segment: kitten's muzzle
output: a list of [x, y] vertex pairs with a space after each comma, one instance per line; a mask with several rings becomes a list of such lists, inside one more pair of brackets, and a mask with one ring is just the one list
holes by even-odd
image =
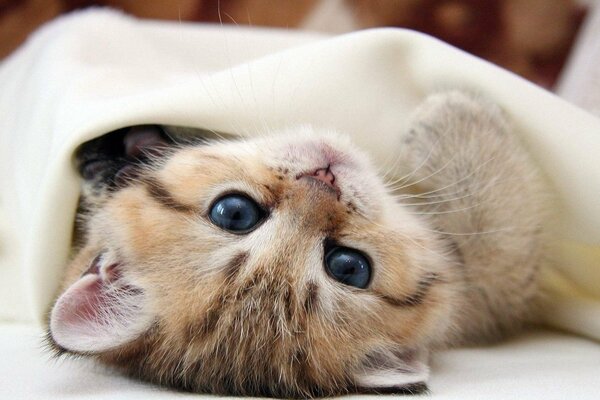
[[317, 185], [335, 195], [339, 201], [341, 195], [341, 191], [336, 183], [336, 178], [331, 169], [329, 164], [326, 168], [320, 168], [312, 172], [300, 174], [295, 178], [300, 179], [305, 179], [309, 182], [316, 183]]

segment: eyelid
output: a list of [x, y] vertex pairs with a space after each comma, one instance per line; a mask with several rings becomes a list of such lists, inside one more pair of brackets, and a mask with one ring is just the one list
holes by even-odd
[[329, 237], [325, 237], [323, 240], [323, 250], [325, 255], [334, 248], [339, 247], [347, 248], [355, 251], [359, 252], [365, 256], [371, 264], [373, 264], [373, 260], [368, 251], [364, 250], [361, 246], [353, 242], [351, 243], [343, 243], [333, 238]]
[[333, 248], [337, 247], [341, 247], [342, 245], [334, 239], [329, 237], [326, 237], [323, 241], [323, 250], [324, 258]]
[[334, 248], [340, 247], [347, 248], [359, 252], [366, 258], [369, 263], [371, 270], [371, 276], [369, 281], [369, 285], [360, 291], [368, 290], [372, 285], [377, 268], [377, 265], [375, 261], [375, 258], [371, 256], [371, 252], [364, 249], [364, 246], [360, 246], [360, 244], [355, 242], [346, 240], [343, 243], [333, 238], [329, 237], [325, 237], [322, 242], [323, 252], [323, 265], [325, 266], [327, 256]]
[[207, 218], [209, 216], [210, 212], [214, 205], [220, 200], [224, 197], [231, 195], [239, 195], [247, 198], [255, 202], [261, 212], [264, 216], [265, 220], [270, 214], [270, 210], [266, 207], [262, 203], [258, 201], [251, 195], [245, 192], [238, 190], [232, 189], [221, 192], [212, 199], [207, 208], [203, 212]]
[[[353, 248], [342, 246], [335, 246], [324, 253], [323, 264], [325, 271], [332, 279], [344, 285], [358, 289], [362, 291], [368, 289], [371, 285], [373, 277], [373, 269], [370, 257], [360, 250]], [[352, 282], [353, 278], [360, 277], [360, 274], [354, 274], [350, 279], [340, 279], [348, 276], [344, 273], [338, 276], [334, 270], [335, 263], [330, 259], [336, 251], [337, 253], [344, 254], [347, 258], [349, 253], [356, 255], [366, 261], [366, 281]], [[363, 268], [361, 271], [365, 271]]]
[[209, 213], [216, 200], [228, 194], [239, 194], [247, 197], [253, 200], [260, 208], [266, 212], [269, 211], [265, 204], [262, 194], [256, 188], [244, 181], [232, 181], [213, 186], [203, 196], [201, 209], [202, 211], [202, 215], [206, 217]]

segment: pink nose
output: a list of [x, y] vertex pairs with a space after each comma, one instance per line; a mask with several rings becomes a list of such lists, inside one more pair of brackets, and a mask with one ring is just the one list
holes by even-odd
[[324, 185], [322, 187], [330, 190], [330, 192], [336, 195], [339, 201], [341, 194], [338, 186], [336, 183], [336, 178], [329, 165], [325, 168], [320, 168], [311, 173], [306, 173], [298, 175], [296, 179], [308, 178], [312, 180], [318, 181]]
[[335, 189], [335, 177], [333, 173], [330, 171], [329, 166], [326, 168], [322, 168], [317, 170], [313, 173], [312, 177], [318, 180], [323, 182], [329, 186]]

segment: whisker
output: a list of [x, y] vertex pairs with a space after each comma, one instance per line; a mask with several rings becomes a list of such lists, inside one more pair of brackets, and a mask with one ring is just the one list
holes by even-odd
[[426, 231], [439, 234], [453, 236], [466, 236], [485, 235], [513, 231], [518, 227], [505, 227], [501, 228], [484, 231], [468, 232], [449, 232], [433, 229], [425, 229]]
[[[482, 195], [493, 187], [499, 184], [502, 184], [513, 181], [522, 181], [522, 178], [512, 176], [505, 179], [499, 179], [496, 177], [489, 179], [485, 186], [478, 188], [477, 192], [470, 191], [466, 192], [467, 188], [462, 188], [458, 191], [447, 193], [425, 196], [420, 193], [416, 194], [390, 194], [395, 197], [397, 201], [406, 206], [418, 206], [440, 204], [446, 203], [454, 201], [463, 200], [475, 195]], [[421, 199], [427, 200], [432, 199], [436, 201], [418, 201], [414, 203], [407, 203], [403, 200], [418, 200]], [[458, 197], [451, 197], [459, 194], [463, 195]]]
[[[398, 178], [394, 181], [388, 182], [388, 184], [393, 185], [409, 179], [425, 165], [429, 160], [433, 153], [433, 152], [439, 143], [441, 139], [438, 137], [436, 141], [431, 147], [428, 154], [422, 162], [410, 172], [399, 178]], [[398, 156], [396, 162], [400, 159], [400, 156]]]
[[[392, 187], [396, 190], [401, 190], [410, 186], [416, 185], [440, 173], [446, 169], [454, 160], [457, 154], [454, 154], [451, 159], [447, 161], [444, 165], [437, 170], [422, 178], [414, 182], [409, 183], [405, 182], [401, 183], [400, 182], [393, 182], [386, 185], [386, 187]], [[400, 184], [400, 186], [395, 186], [396, 183]]]
[[451, 210], [437, 211], [413, 212], [415, 213], [408, 212], [410, 213], [407, 214], [414, 215], [440, 215], [454, 213], [470, 210], [479, 207], [482, 203], [478, 203], [470, 206], [458, 209]]
[[[452, 253], [452, 251], [449, 251], [445, 254], [434, 251], [434, 250], [419, 243], [409, 236], [401, 232], [396, 231], [394, 232], [411, 242], [418, 247], [439, 257], [448, 263], [454, 261], [449, 257]], [[366, 219], [370, 221], [370, 223], [374, 225], [384, 229], [384, 230], [388, 230], [389, 228], [382, 225], [376, 222], [371, 220], [359, 210], [356, 210], [357, 214]]]
[[[439, 204], [448, 203], [454, 201], [463, 200], [475, 195], [477, 193], [469, 193], [463, 196], [446, 199], [435, 201], [428, 201], [412, 203], [406, 203], [402, 200], [411, 200], [421, 198], [418, 196], [413, 196], [409, 195], [403, 196], [395, 196], [397, 201], [401, 204], [405, 206], [422, 206]], [[430, 198], [438, 198], [442, 196], [437, 196]]]
[[[498, 157], [494, 156], [484, 162], [468, 174], [463, 177], [457, 181], [443, 187], [427, 192], [429, 194], [438, 192], [443, 191], [462, 182], [471, 177], [489, 163]], [[439, 170], [432, 174], [427, 177], [409, 185], [401, 187], [395, 188], [395, 190], [400, 190], [409, 186], [411, 186], [421, 182], [425, 179], [433, 176], [437, 173], [442, 172]]]

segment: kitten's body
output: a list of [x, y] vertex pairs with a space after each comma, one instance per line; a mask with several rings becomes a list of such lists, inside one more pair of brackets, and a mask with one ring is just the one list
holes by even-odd
[[[127, 373], [170, 386], [212, 393], [297, 397], [360, 392], [398, 392], [420, 388], [427, 376], [427, 350], [460, 343], [496, 339], [529, 321], [538, 296], [538, 270], [546, 259], [545, 200], [547, 193], [537, 169], [521, 147], [495, 105], [457, 91], [430, 97], [418, 111], [398, 153], [407, 178], [394, 185], [397, 197], [391, 195], [365, 157], [344, 138], [333, 134], [322, 135], [305, 127], [269, 138], [181, 147], [170, 151], [151, 166], [128, 172], [120, 185], [87, 184], [85, 239], [68, 269], [63, 293], [54, 308], [50, 325], [53, 343], [67, 351], [95, 355], [103, 362], [123, 368]], [[233, 234], [219, 229], [207, 218], [216, 199], [229, 192], [243, 192], [266, 210], [264, 221], [249, 233]], [[368, 286], [362, 290], [335, 281], [323, 268], [327, 248], [333, 244], [362, 250], [370, 259], [373, 271]], [[159, 137], [159, 148], [167, 143]]]

